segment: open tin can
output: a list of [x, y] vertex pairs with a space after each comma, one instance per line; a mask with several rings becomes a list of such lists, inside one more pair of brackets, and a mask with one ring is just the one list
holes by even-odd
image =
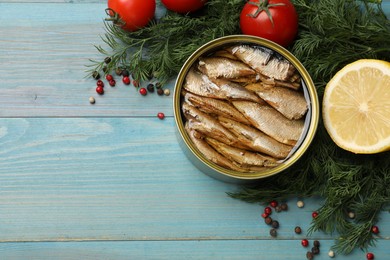
[[[305, 153], [313, 139], [317, 128], [319, 117], [319, 102], [315, 86], [308, 72], [295, 56], [292, 55], [289, 51], [277, 44], [265, 39], [257, 37], [244, 35], [232, 35], [213, 40], [198, 48], [187, 60], [182, 67], [175, 84], [174, 97], [174, 115], [176, 123], [179, 142], [183, 151], [190, 161], [200, 170], [204, 173], [219, 180], [236, 183], [244, 183], [251, 182], [277, 174], [285, 170], [291, 166]], [[186, 92], [185, 87], [187, 76], [201, 58], [210, 56], [219, 51], [234, 47], [236, 46], [250, 46], [256, 48], [261, 48], [284, 60], [293, 65], [297, 74], [299, 76], [300, 92], [306, 101], [307, 107], [305, 114], [301, 120], [303, 127], [298, 139], [294, 144], [286, 157], [281, 159], [277, 159], [277, 164], [271, 167], [258, 167], [258, 170], [248, 170], [242, 169], [238, 170], [223, 166], [214, 162], [210, 158], [200, 151], [199, 147], [195, 145], [191, 138], [186, 125], [188, 117], [184, 114], [183, 109], [184, 99], [183, 92]], [[237, 145], [242, 146], [238, 141]], [[234, 163], [239, 166], [235, 161]]]

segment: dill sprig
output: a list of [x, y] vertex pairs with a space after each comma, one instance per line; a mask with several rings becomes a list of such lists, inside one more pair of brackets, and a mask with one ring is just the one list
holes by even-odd
[[386, 17], [381, 7], [380, 1], [322, 0], [323, 1], [307, 0], [293, 0], [295, 6], [299, 14], [300, 24], [299, 36], [292, 47], [291, 51], [305, 66], [317, 84], [322, 95], [323, 88], [331, 77], [342, 67], [358, 59], [367, 58], [390, 60], [390, 22]]
[[168, 11], [159, 19], [154, 20], [146, 27], [134, 32], [127, 32], [107, 21], [104, 22], [106, 32], [102, 40], [109, 48], [108, 50], [100, 46], [95, 46], [99, 52], [105, 56], [111, 57], [111, 61], [108, 65], [101, 61], [91, 60], [90, 68], [87, 72], [90, 74], [94, 71], [99, 71], [106, 65], [108, 72], [118, 67], [124, 67], [130, 70], [135, 78], [141, 80], [145, 80], [151, 76], [156, 77], [159, 81], [164, 82], [177, 75], [177, 74], [187, 58], [199, 47], [213, 39], [227, 35], [235, 34], [240, 32], [238, 20], [241, 8], [246, 3], [241, 0], [214, 0], [208, 1], [202, 10], [193, 14], [183, 15]]
[[[318, 210], [319, 216], [312, 221], [309, 233], [320, 231], [338, 235], [335, 241], [334, 249], [346, 255], [356, 248], [364, 249], [374, 245], [377, 237], [372, 234], [371, 227], [379, 221], [379, 214], [388, 207], [390, 200], [390, 151], [372, 155], [356, 155], [338, 148], [331, 139], [320, 121], [317, 133], [310, 148], [297, 163], [282, 173], [265, 179], [260, 182], [242, 187], [238, 192], [228, 193], [231, 197], [252, 203], [266, 203], [274, 199], [286, 199], [292, 196], [306, 197], [321, 196], [325, 200]], [[91, 61], [89, 73], [107, 66], [107, 72], [119, 67], [126, 67], [131, 71], [136, 79], [144, 80], [152, 75], [163, 82], [176, 76], [185, 60], [198, 48], [209, 41], [222, 36], [240, 33], [239, 24], [239, 14], [246, 1], [240, 0], [212, 0], [201, 11], [190, 15], [180, 15], [169, 11], [160, 18], [151, 22], [148, 26], [137, 31], [128, 33], [109, 22], [105, 22], [106, 33], [102, 38], [108, 49], [96, 45], [97, 50], [105, 56], [111, 57], [111, 61], [108, 65], [101, 61]], [[289, 49], [302, 63], [309, 72], [316, 86], [320, 101], [326, 84], [336, 72], [345, 65], [358, 59], [367, 58], [380, 59], [390, 61], [390, 23], [381, 9], [381, 0], [292, 0], [299, 15], [299, 31], [297, 39]], [[357, 217], [351, 220], [348, 216], [348, 212], [354, 212]]]

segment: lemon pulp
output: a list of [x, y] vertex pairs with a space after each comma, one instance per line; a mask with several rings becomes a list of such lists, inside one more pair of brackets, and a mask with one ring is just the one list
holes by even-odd
[[390, 149], [390, 63], [385, 61], [369, 59], [362, 59], [348, 65], [343, 68], [330, 80], [325, 89], [323, 101], [323, 117], [325, 128], [334, 142], [340, 147], [351, 152], [368, 154], [382, 152]]

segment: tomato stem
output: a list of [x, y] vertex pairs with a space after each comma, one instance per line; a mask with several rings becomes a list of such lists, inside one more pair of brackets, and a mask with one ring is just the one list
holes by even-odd
[[120, 27], [124, 26], [126, 23], [121, 19], [119, 14], [112, 9], [110, 8], [106, 8], [105, 11], [109, 18], [105, 18], [105, 21], [112, 21], [114, 25], [116, 25]]
[[271, 7], [283, 6], [285, 5], [284, 3], [280, 3], [270, 4], [268, 0], [259, 0], [258, 2], [254, 2], [250, 1], [247, 3], [249, 4], [257, 6], [257, 9], [255, 13], [253, 14], [248, 14], [249, 17], [255, 18], [263, 11], [265, 11], [267, 15], [271, 22], [272, 26], [274, 26], [274, 24], [272, 16], [269, 9]]

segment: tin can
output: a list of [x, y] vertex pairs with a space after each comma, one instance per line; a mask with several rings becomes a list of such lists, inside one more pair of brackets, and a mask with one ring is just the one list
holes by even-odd
[[[265, 39], [253, 36], [241, 35], [232, 35], [213, 40], [205, 44], [196, 50], [186, 61], [179, 72], [175, 85], [173, 100], [175, 122], [177, 127], [177, 133], [180, 146], [187, 157], [199, 170], [208, 175], [219, 180], [234, 183], [246, 183], [256, 181], [282, 172], [294, 164], [306, 151], [314, 138], [317, 129], [319, 118], [319, 101], [315, 86], [308, 72], [295, 56], [281, 46], [275, 43]], [[227, 47], [242, 44], [252, 45], [267, 48], [281, 56], [292, 64], [300, 74], [303, 92], [308, 105], [308, 110], [306, 114], [303, 132], [297, 143], [288, 157], [276, 166], [268, 169], [257, 172], [245, 172], [228, 169], [220, 166], [207, 159], [194, 145], [185, 129], [185, 119], [182, 110], [182, 92], [187, 74], [192, 66], [199, 58]]]

